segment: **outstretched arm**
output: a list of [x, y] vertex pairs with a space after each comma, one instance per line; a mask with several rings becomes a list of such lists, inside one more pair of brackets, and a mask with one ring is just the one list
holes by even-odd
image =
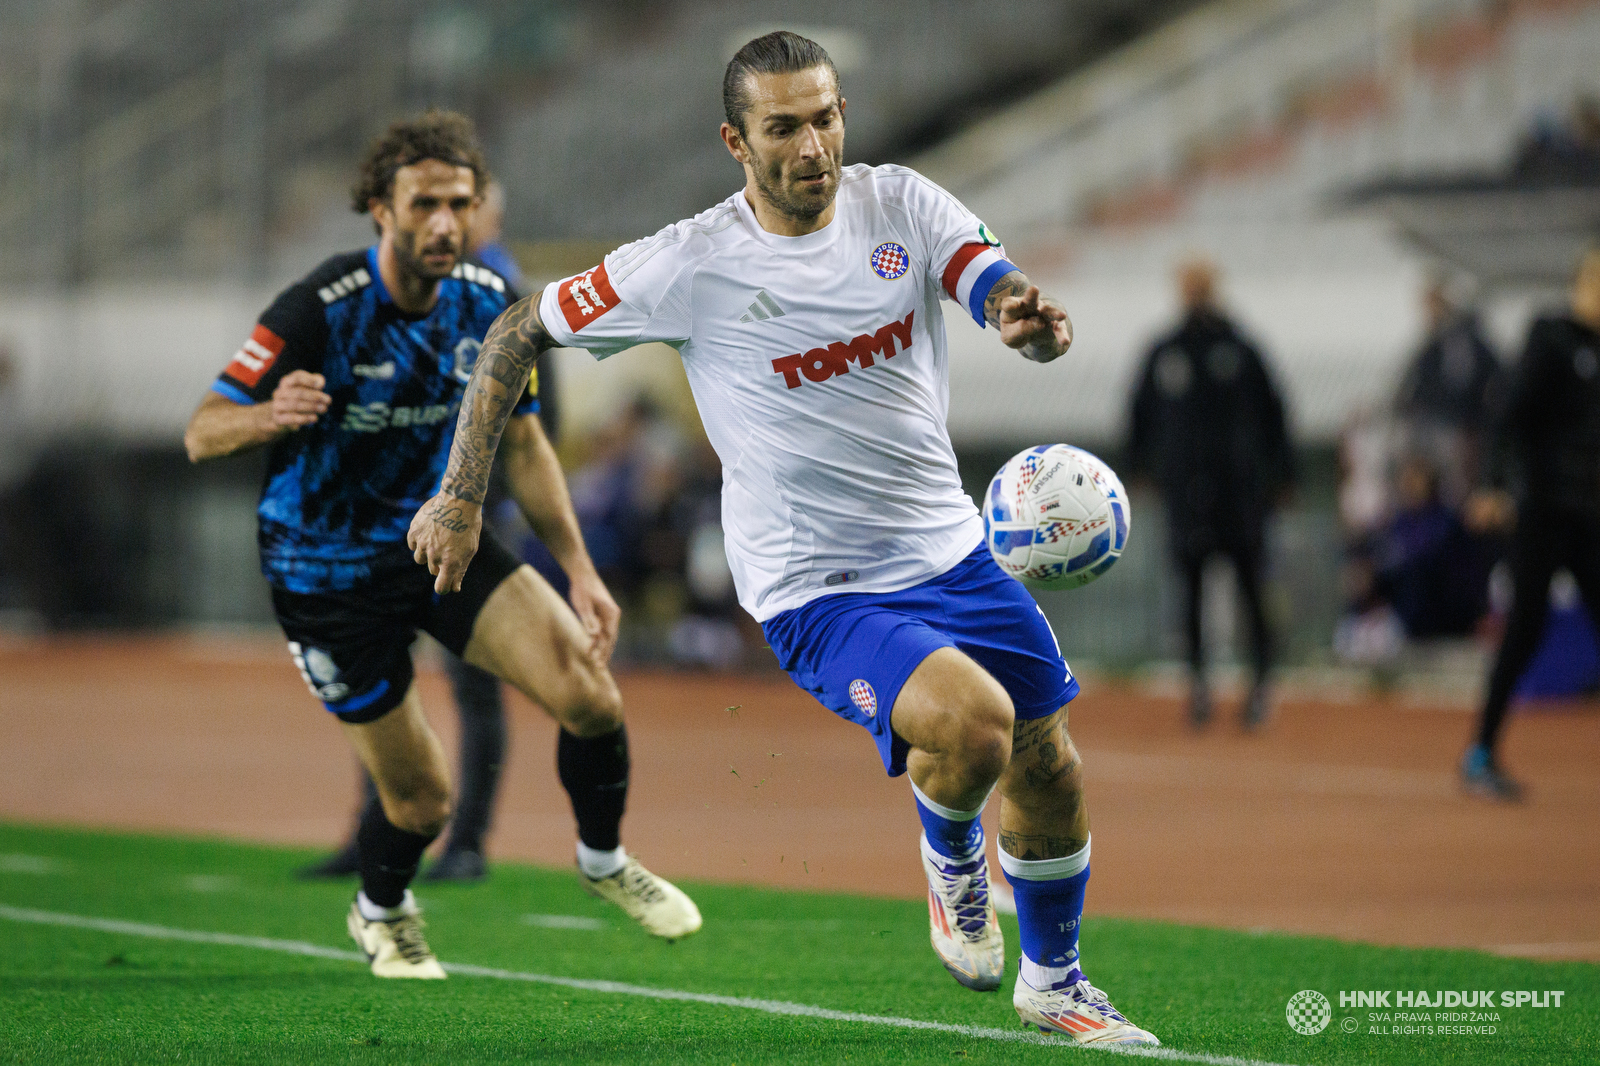
[[1050, 362], [1066, 352], [1073, 339], [1072, 324], [1063, 306], [1051, 297], [1044, 296], [1021, 271], [1012, 271], [997, 280], [985, 301], [986, 322], [1000, 331], [1002, 341], [1009, 347], [1019, 350], [1024, 357], [1039, 363]]
[[413, 520], [407, 537], [416, 559], [436, 575], [435, 590], [441, 593], [458, 591], [467, 566], [476, 553], [491, 465], [507, 422], [526, 388], [539, 353], [555, 345], [538, 317], [539, 292], [512, 304], [494, 323], [486, 336], [462, 400], [454, 441], [439, 493], [423, 505]]

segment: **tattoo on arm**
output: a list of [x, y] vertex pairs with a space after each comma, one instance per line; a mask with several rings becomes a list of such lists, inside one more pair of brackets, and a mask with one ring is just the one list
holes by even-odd
[[[489, 329], [462, 400], [455, 437], [441, 491], [465, 501], [482, 504], [486, 496], [491, 465], [506, 423], [524, 391], [539, 353], [555, 344], [538, 317], [537, 305], [540, 294], [536, 292], [508, 308]], [[442, 507], [433, 512], [434, 520], [452, 529]]]
[[442, 502], [437, 504], [429, 513], [429, 517], [437, 524], [453, 532], [464, 532], [469, 528], [469, 524], [463, 517], [461, 508], [448, 505]]
[[[1000, 315], [1002, 302], [1008, 298], [1021, 296], [1032, 286], [1032, 282], [1020, 270], [1012, 270], [997, 281], [985, 300], [984, 310], [986, 323], [998, 330], [1001, 326]], [[1048, 362], [1060, 355], [1050, 338], [1037, 338], [1017, 349], [1023, 357], [1036, 362]], [[1059, 304], [1045, 296], [1040, 295], [1040, 306], [1048, 304], [1059, 309]], [[1067, 327], [1070, 335], [1071, 324], [1068, 320]]]
[[996, 282], [985, 300], [984, 308], [985, 320], [992, 327], [1000, 329], [1000, 306], [1002, 301], [1009, 297], [1019, 296], [1029, 288], [1030, 283], [1025, 275], [1020, 271], [1011, 271], [1003, 276]]

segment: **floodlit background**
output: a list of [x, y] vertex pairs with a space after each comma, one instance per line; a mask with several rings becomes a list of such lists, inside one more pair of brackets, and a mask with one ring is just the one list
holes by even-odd
[[[1172, 264], [1197, 251], [1220, 264], [1224, 305], [1264, 348], [1287, 400], [1302, 480], [1272, 528], [1271, 597], [1291, 668], [1310, 680], [1424, 675], [1471, 698], [1495, 624], [1492, 609], [1470, 634], [1418, 643], [1349, 589], [1351, 545], [1392, 519], [1404, 426], [1392, 416], [1398, 382], [1427, 333], [1423, 288], [1434, 278], [1509, 364], [1535, 311], [1559, 301], [1578, 252], [1600, 233], [1600, 2], [1584, 0], [1044, 0], [982, 6], [952, 0], [591, 2], [0, 0], [0, 628], [21, 635], [60, 631], [273, 625], [253, 543], [259, 455], [191, 468], [180, 447], [186, 418], [274, 294], [331, 254], [370, 242], [370, 220], [349, 212], [346, 195], [361, 148], [390, 121], [436, 102], [473, 115], [507, 194], [506, 237], [532, 284], [591, 266], [604, 252], [726, 198], [743, 179], [717, 138], [722, 66], [745, 39], [784, 26], [817, 38], [835, 56], [849, 103], [848, 161], [912, 165], [962, 198], [1005, 241], [1013, 259], [1070, 308], [1080, 336], [1069, 359], [1045, 369], [1021, 361], [960, 316], [951, 314], [951, 432], [972, 490], [1020, 447], [1060, 439], [1122, 461], [1132, 380], [1152, 339], [1176, 320]], [[671, 350], [640, 349], [596, 365], [584, 352], [560, 352], [561, 449], [588, 529], [618, 542], [612, 575], [628, 611], [624, 661], [770, 667], [770, 654], [728, 603], [715, 526], [717, 473]], [[1041, 597], [1070, 662], [1160, 672], [1180, 649], [1159, 501], [1136, 488], [1133, 548], [1095, 587]], [[1216, 654], [1236, 657], [1230, 583], [1215, 581]]]

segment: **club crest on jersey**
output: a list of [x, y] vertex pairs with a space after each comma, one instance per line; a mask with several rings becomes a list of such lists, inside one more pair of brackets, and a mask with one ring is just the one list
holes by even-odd
[[903, 276], [908, 268], [909, 259], [905, 248], [898, 243], [888, 242], [878, 246], [872, 254], [871, 261], [872, 267], [879, 276], [887, 280], [894, 280]]
[[464, 337], [455, 346], [449, 366], [455, 378], [463, 383], [469, 382], [482, 345], [478, 338]]
[[852, 701], [861, 712], [870, 718], [876, 716], [878, 705], [876, 695], [871, 685], [863, 679], [854, 679], [849, 686], [849, 694]]

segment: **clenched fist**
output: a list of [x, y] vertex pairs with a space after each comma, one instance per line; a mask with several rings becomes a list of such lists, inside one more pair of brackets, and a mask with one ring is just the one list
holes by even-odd
[[295, 370], [285, 375], [276, 387], [267, 408], [272, 427], [286, 428], [292, 431], [313, 424], [331, 405], [331, 397], [322, 390], [327, 382], [322, 375], [303, 370]]

